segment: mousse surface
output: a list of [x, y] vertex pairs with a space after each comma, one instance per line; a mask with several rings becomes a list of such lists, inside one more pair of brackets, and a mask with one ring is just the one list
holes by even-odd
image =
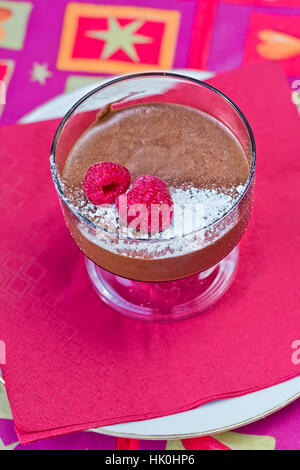
[[182, 105], [163, 103], [152, 103], [139, 105], [107, 113], [99, 118], [96, 124], [89, 128], [81, 137], [74, 146], [65, 164], [63, 177], [69, 185], [81, 188], [84, 176], [90, 166], [98, 161], [113, 161], [119, 163], [128, 168], [133, 178], [146, 174], [156, 176], [166, 181], [169, 186], [179, 187], [186, 185], [209, 189], [213, 187], [222, 190], [245, 184], [249, 174], [249, 162], [240, 144], [228, 130], [218, 121], [196, 109]]

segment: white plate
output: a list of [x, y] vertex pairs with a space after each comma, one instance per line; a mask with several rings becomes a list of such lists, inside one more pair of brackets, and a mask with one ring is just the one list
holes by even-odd
[[[189, 411], [154, 419], [120, 424], [100, 428], [93, 430], [106, 434], [134, 438], [157, 439], [176, 439], [214, 434], [238, 427], [249, 423], [271, 414], [300, 397], [300, 376], [281, 384], [239, 397], [223, 400], [219, 400]], [[97, 82], [66, 94], [60, 95], [23, 117], [21, 122], [33, 122], [63, 116], [74, 103], [85, 94], [97, 86]], [[177, 72], [203, 80], [212, 76], [208, 72], [185, 70], [175, 70]], [[102, 79], [100, 83], [110, 79]]]

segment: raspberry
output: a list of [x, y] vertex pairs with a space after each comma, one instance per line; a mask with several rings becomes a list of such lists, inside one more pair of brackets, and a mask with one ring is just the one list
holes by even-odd
[[167, 183], [163, 180], [157, 177], [153, 176], [145, 175], [141, 175], [134, 180], [133, 185], [134, 186], [138, 186], [142, 185], [146, 187], [147, 185], [155, 187], [153, 186], [155, 186], [168, 189], [168, 187]]
[[131, 176], [128, 170], [123, 166], [117, 163], [109, 162], [101, 162], [93, 165], [88, 169], [83, 182], [83, 190], [88, 200], [94, 204], [97, 205], [113, 203], [118, 195], [126, 192], [130, 184]]
[[164, 230], [170, 226], [173, 218], [173, 202], [167, 184], [162, 180], [153, 176], [140, 176], [134, 180], [132, 189], [125, 194], [116, 198], [116, 205], [122, 222], [143, 232], [147, 232], [151, 234]]

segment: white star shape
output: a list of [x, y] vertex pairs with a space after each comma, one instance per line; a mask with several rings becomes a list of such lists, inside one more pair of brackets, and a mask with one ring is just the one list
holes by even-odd
[[48, 64], [44, 63], [40, 64], [36, 62], [33, 65], [32, 69], [30, 72], [31, 81], [40, 83], [41, 85], [45, 85], [46, 83], [47, 78], [51, 77], [53, 73], [48, 70]]

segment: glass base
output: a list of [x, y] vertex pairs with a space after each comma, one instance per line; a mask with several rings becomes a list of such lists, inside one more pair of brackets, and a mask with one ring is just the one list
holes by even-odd
[[102, 269], [86, 258], [86, 267], [94, 289], [100, 298], [111, 307], [125, 315], [135, 318], [151, 321], [174, 321], [188, 318], [198, 314], [213, 305], [227, 290], [233, 282], [237, 269], [239, 251], [236, 246], [222, 261], [205, 271], [184, 279], [166, 282], [144, 282], [134, 281], [117, 276]]

